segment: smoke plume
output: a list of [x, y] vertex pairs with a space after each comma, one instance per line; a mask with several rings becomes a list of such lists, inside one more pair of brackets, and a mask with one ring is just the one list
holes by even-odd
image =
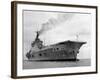
[[58, 16], [56, 18], [52, 18], [48, 19], [49, 20], [45, 23], [43, 23], [41, 28], [39, 32], [40, 35], [49, 30], [53, 29], [59, 25], [72, 18], [73, 16], [73, 14], [69, 13], [63, 13], [61, 14], [61, 13], [56, 15]]

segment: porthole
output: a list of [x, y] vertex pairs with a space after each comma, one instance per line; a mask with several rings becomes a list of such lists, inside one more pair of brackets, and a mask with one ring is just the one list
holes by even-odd
[[74, 50], [73, 53], [75, 53]]
[[34, 55], [31, 56], [34, 57]]
[[44, 53], [45, 56], [48, 54]]
[[59, 48], [56, 49], [59, 50]]
[[42, 54], [39, 54], [39, 56], [42, 56]]

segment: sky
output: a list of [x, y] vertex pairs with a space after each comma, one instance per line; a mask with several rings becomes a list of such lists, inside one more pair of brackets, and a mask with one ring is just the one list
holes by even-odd
[[[92, 27], [91, 20], [91, 14], [81, 13], [59, 12], [54, 12], [38, 11], [29, 11], [24, 10], [23, 13], [23, 41], [24, 51], [23, 49], [24, 59], [25, 57], [26, 59], [25, 54], [30, 50], [32, 41], [34, 41], [34, 40], [36, 36], [36, 31], [39, 31], [40, 35], [39, 37], [44, 43], [42, 44], [47, 45], [49, 45], [64, 41], [68, 40], [77, 41], [75, 40], [87, 42], [86, 44], [81, 47], [80, 52], [78, 55], [78, 58], [84, 59], [85, 58], [90, 58], [91, 56], [91, 25]], [[78, 35], [78, 39], [77, 37], [76, 35]]]

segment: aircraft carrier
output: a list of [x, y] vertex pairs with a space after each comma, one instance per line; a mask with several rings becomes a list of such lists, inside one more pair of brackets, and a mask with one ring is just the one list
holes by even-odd
[[59, 61], [66, 60], [71, 60], [76, 61], [80, 59], [77, 59], [77, 55], [79, 52], [79, 50], [83, 44], [86, 44], [86, 42], [76, 41], [71, 41], [69, 40], [57, 43], [52, 45], [46, 46], [43, 45], [43, 40], [42, 42], [39, 38], [39, 33], [37, 30], [36, 34], [37, 33], [35, 40], [33, 41], [31, 45], [31, 49], [26, 53], [26, 56], [28, 60], [33, 60], [46, 61], [50, 61], [48, 60], [53, 61], [53, 60], [56, 61], [61, 60]]

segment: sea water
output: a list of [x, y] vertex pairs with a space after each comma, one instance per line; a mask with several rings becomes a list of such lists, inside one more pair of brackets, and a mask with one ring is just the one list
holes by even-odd
[[23, 69], [35, 69], [48, 68], [53, 68], [66, 67], [78, 67], [87, 66], [91, 66], [91, 59], [81, 59], [78, 61], [35, 61], [23, 60]]

